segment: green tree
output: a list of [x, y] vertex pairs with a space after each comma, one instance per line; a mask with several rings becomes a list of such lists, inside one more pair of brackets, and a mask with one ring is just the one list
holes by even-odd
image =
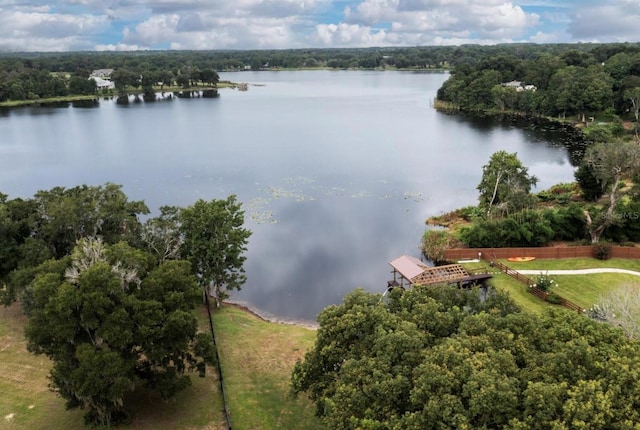
[[444, 230], [428, 229], [423, 235], [421, 243], [421, 250], [424, 256], [436, 264], [441, 263], [445, 261], [445, 252], [447, 249], [454, 248], [459, 244], [458, 240], [449, 231]]
[[639, 120], [640, 106], [640, 87], [634, 87], [636, 88], [629, 89], [624, 92], [624, 98], [630, 101], [633, 108], [633, 113], [637, 124]]
[[547, 99], [549, 108], [561, 113], [564, 118], [568, 112], [578, 114], [583, 122], [585, 121], [586, 113], [600, 111], [613, 104], [612, 78], [599, 66], [591, 66], [587, 68], [574, 66], [569, 66], [559, 70], [551, 77]]
[[193, 268], [204, 291], [214, 297], [218, 306], [228, 296], [228, 292], [235, 289], [239, 290], [246, 279], [245, 271], [243, 265], [246, 259], [244, 254], [251, 232], [243, 227], [244, 221], [244, 213], [241, 209], [241, 203], [237, 202], [236, 197], [232, 195], [225, 199], [213, 200], [209, 201], [199, 200], [193, 205], [182, 210], [179, 217], [183, 239], [182, 251], [185, 258], [191, 262]]
[[160, 216], [148, 219], [144, 224], [141, 231], [142, 240], [144, 244], [151, 253], [157, 257], [158, 261], [162, 262], [168, 259], [177, 259], [180, 255], [180, 250], [182, 243], [182, 237], [180, 233], [180, 226], [179, 219], [180, 208], [173, 206], [164, 206], [160, 208]]
[[533, 61], [524, 62], [524, 83], [535, 85], [539, 91], [546, 91], [548, 87], [551, 77], [556, 71], [564, 66], [564, 64], [560, 58], [544, 52]]
[[128, 69], [122, 68], [118, 68], [111, 73], [111, 79], [114, 83], [115, 87], [119, 94], [126, 94], [128, 87], [137, 88], [140, 84], [140, 75]]
[[483, 166], [482, 179], [478, 186], [480, 206], [486, 210], [487, 214], [491, 214], [493, 208], [498, 205], [508, 212], [512, 210], [518, 210], [528, 206], [531, 202], [530, 197], [531, 187], [536, 185], [537, 178], [528, 174], [528, 170], [517, 157], [517, 153], [509, 153], [502, 150], [492, 154], [487, 165]]
[[627, 339], [621, 330], [595, 322], [578, 314], [556, 309], [540, 314], [520, 313], [505, 295], [491, 293], [482, 301], [478, 290], [460, 290], [454, 287], [429, 286], [391, 293], [387, 302], [380, 300], [380, 296], [359, 291], [348, 294], [341, 305], [327, 307], [320, 315], [316, 343], [294, 367], [292, 374], [292, 391], [309, 395], [328, 427], [343, 430], [370, 429], [392, 429], [415, 430], [453, 428], [517, 429], [630, 428], [639, 420], [640, 388], [633, 382], [640, 373], [640, 345]]
[[609, 290], [601, 296], [596, 304], [588, 311], [589, 316], [599, 321], [605, 322], [617, 327], [621, 327], [629, 337], [640, 341], [640, 284], [635, 284], [628, 284]]
[[93, 79], [89, 79], [77, 76], [72, 76], [69, 81], [68, 88], [69, 93], [73, 95], [79, 95], [77, 94], [88, 95], [95, 94], [97, 87], [96, 81]]
[[514, 110], [516, 106], [516, 102], [518, 98], [518, 93], [514, 88], [506, 87], [503, 85], [495, 85], [491, 91], [494, 97], [495, 104], [500, 111], [503, 112], [506, 110]]
[[177, 85], [183, 88], [188, 88], [190, 85], [190, 80], [188, 75], [183, 73], [181, 73], [177, 75], [176, 80]]
[[121, 240], [132, 240], [137, 237], [140, 227], [138, 215], [148, 213], [150, 209], [141, 201], [129, 201], [121, 186], [107, 182], [104, 186], [90, 186], [84, 185], [66, 189], [62, 187], [56, 187], [50, 190], [37, 192], [34, 198], [35, 205], [38, 209], [36, 215], [34, 237], [41, 239], [50, 247], [51, 251], [56, 258], [60, 258], [69, 253], [78, 239], [100, 235], [108, 243], [115, 243]]
[[[155, 390], [168, 399], [190, 384], [187, 372], [197, 371], [203, 376], [206, 363], [211, 363], [214, 357], [211, 337], [197, 333], [197, 321], [192, 311], [200, 298], [199, 287], [187, 261], [169, 261], [149, 271], [139, 269], [146, 266], [142, 261], [136, 269], [110, 256], [112, 250], [97, 239], [83, 239], [73, 251], [70, 265], [58, 266], [56, 271], [40, 273], [34, 280], [33, 304], [26, 330], [29, 351], [46, 355], [54, 362], [50, 376], [53, 389], [66, 400], [68, 408], [86, 408], [85, 420], [89, 423], [108, 426], [125, 420], [128, 414], [124, 396], [142, 385]], [[114, 254], [128, 255], [128, 262], [136, 260], [137, 250], [123, 248]]]
[[23, 259], [31, 260], [28, 255], [22, 255], [22, 248], [27, 240], [32, 237], [33, 231], [33, 214], [37, 210], [32, 201], [17, 199], [9, 200], [7, 195], [0, 193], [0, 284], [7, 280], [7, 277], [10, 272], [23, 264]]
[[219, 77], [218, 75], [214, 70], [210, 69], [205, 69], [200, 72], [200, 78], [204, 84], [215, 86], [217, 85], [219, 81]]
[[466, 87], [460, 95], [462, 107], [467, 110], [484, 110], [494, 106], [494, 96], [492, 89], [497, 85], [503, 82], [499, 71], [493, 70], [483, 70], [474, 74]]
[[609, 143], [597, 143], [590, 146], [585, 153], [583, 163], [589, 166], [594, 177], [605, 186], [609, 195], [609, 200], [607, 208], [597, 212], [597, 216], [593, 216], [590, 210], [584, 210], [585, 218], [592, 243], [597, 243], [605, 229], [619, 221], [619, 216], [615, 211], [619, 198], [619, 187], [623, 178], [630, 178], [640, 172], [640, 146], [634, 142], [617, 140]]
[[583, 198], [588, 201], [595, 202], [604, 194], [605, 190], [604, 184], [601, 179], [597, 178], [594, 173], [593, 169], [589, 164], [582, 163], [574, 173], [574, 177], [580, 186]]

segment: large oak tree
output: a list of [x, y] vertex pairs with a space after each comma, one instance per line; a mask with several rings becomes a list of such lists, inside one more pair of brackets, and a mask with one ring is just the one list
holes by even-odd
[[127, 418], [125, 395], [144, 385], [156, 391], [168, 399], [191, 383], [186, 372], [195, 371], [204, 376], [206, 365], [212, 363], [215, 355], [210, 334], [198, 333], [196, 318], [192, 311], [200, 297], [200, 289], [187, 261], [167, 261], [156, 267], [154, 258], [125, 244], [108, 246], [98, 239], [83, 239], [78, 244], [71, 257], [56, 265], [49, 264], [33, 281], [33, 298], [26, 333], [29, 351], [47, 356], [54, 362], [50, 376], [53, 388], [66, 400], [68, 408], [82, 408], [87, 410], [85, 418], [88, 423], [110, 426]]

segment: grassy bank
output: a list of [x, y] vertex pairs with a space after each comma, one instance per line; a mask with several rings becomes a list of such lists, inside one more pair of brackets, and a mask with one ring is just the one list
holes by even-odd
[[[292, 366], [315, 341], [315, 331], [302, 327], [266, 322], [248, 312], [232, 306], [226, 306], [214, 313], [214, 320], [234, 430], [251, 429], [284, 429], [315, 430], [324, 428], [313, 414], [314, 408], [304, 396], [294, 399], [289, 394], [289, 383]], [[0, 414], [0, 428], [9, 430], [58, 429], [90, 429], [83, 424], [83, 410], [66, 411], [63, 399], [49, 390], [47, 377], [51, 364], [47, 357], [31, 355], [27, 350], [23, 333], [26, 320], [18, 305], [7, 308], [0, 306]], [[124, 430], [221, 430], [226, 428], [218, 379], [212, 367], [205, 378], [191, 377], [193, 384], [171, 401], [164, 401], [156, 395], [142, 390], [132, 394], [127, 401], [132, 415], [131, 424], [117, 427]], [[208, 330], [205, 308], [196, 311], [201, 327]]]
[[[555, 275], [551, 276], [558, 284], [551, 291], [586, 309], [599, 301], [601, 296], [608, 291], [630, 283], [640, 283], [640, 277], [634, 275], [615, 273], [604, 273], [600, 274], [576, 275]], [[571, 270], [595, 268], [617, 268], [631, 270], [640, 272], [640, 260], [626, 259], [620, 259], [600, 260], [592, 258], [574, 258], [570, 259], [558, 259], [550, 260], [538, 259], [528, 262], [512, 262], [505, 260], [498, 260], [514, 270], [539, 270], [542, 275], [549, 270]], [[487, 262], [483, 261], [478, 263], [464, 264], [467, 269], [493, 273], [493, 285], [497, 288], [508, 292], [514, 301], [524, 309], [535, 312], [539, 312], [551, 305], [530, 294], [525, 286], [508, 275], [496, 271], [496, 269], [488, 266]], [[530, 279], [535, 280], [537, 275], [527, 275]]]
[[16, 100], [0, 102], [0, 107], [5, 107], [5, 108], [35, 105], [50, 103], [61, 103], [77, 101], [85, 101], [94, 100], [102, 97], [98, 95], [77, 95], [73, 96], [58, 97], [38, 99], [26, 100]]
[[303, 357], [305, 351], [312, 346], [315, 339], [315, 330], [291, 325], [267, 322], [247, 311], [231, 305], [226, 305], [214, 312], [213, 319], [228, 403], [230, 411], [232, 428], [236, 430], [263, 429], [312, 430], [325, 429], [314, 415], [314, 406], [305, 396], [291, 397], [289, 393], [289, 384], [292, 367], [297, 359]]

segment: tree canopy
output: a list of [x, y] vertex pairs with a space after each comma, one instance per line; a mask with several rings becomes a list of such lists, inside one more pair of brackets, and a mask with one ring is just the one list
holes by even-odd
[[79, 242], [67, 264], [60, 265], [57, 272], [44, 270], [33, 281], [33, 300], [26, 332], [29, 350], [37, 354], [46, 354], [53, 362], [51, 373], [52, 386], [67, 402], [67, 408], [86, 408], [85, 420], [90, 423], [109, 426], [127, 418], [125, 395], [143, 385], [154, 389], [167, 399], [190, 384], [187, 372], [196, 370], [203, 376], [206, 364], [212, 364], [215, 355], [210, 334], [198, 334], [196, 316], [191, 312], [200, 299], [200, 289], [187, 261], [173, 260], [154, 267], [152, 259], [125, 244], [109, 246], [97, 239], [84, 239]]
[[498, 206], [506, 213], [517, 211], [531, 205], [530, 193], [531, 187], [536, 185], [537, 177], [528, 174], [528, 170], [517, 157], [517, 153], [510, 153], [500, 150], [491, 155], [489, 162], [483, 166], [481, 181], [478, 186], [480, 206], [490, 214], [493, 208]]
[[593, 243], [597, 243], [605, 229], [619, 222], [620, 215], [616, 210], [619, 197], [619, 189], [621, 182], [624, 178], [631, 178], [640, 173], [640, 147], [636, 142], [617, 140], [612, 142], [603, 143], [599, 142], [590, 146], [586, 151], [583, 162], [591, 171], [596, 180], [603, 185], [608, 192], [609, 199], [608, 206], [603, 210], [594, 209], [590, 211], [584, 210], [588, 229]]
[[218, 302], [244, 282], [244, 253], [250, 231], [243, 228], [244, 217], [235, 196], [209, 202], [199, 201], [187, 208], [165, 206], [160, 209], [160, 215], [141, 222], [137, 216], [150, 212], [142, 201], [129, 201], [120, 186], [108, 183], [103, 186], [80, 186], [68, 189], [60, 187], [38, 192], [32, 199], [10, 199], [0, 192], [0, 297], [6, 306], [18, 300], [28, 319], [26, 333], [29, 351], [47, 356], [52, 360], [51, 385], [66, 401], [69, 408], [85, 408], [87, 422], [102, 425], [115, 424], [127, 418], [126, 395], [142, 387], [156, 391], [164, 398], [169, 398], [190, 384], [188, 373], [194, 371], [202, 375], [215, 356], [211, 334], [200, 333], [193, 309], [201, 300], [203, 292], [212, 289]]
[[347, 295], [341, 305], [328, 307], [318, 317], [320, 325], [315, 345], [295, 367], [292, 373], [292, 390], [296, 393], [307, 393], [316, 404], [317, 412], [329, 427], [337, 429], [417, 430], [451, 428], [522, 429], [585, 429], [632, 428], [640, 419], [640, 389], [634, 381], [640, 374], [640, 344], [627, 339], [622, 331], [565, 310], [552, 310], [540, 315], [519, 312], [508, 298], [494, 292], [484, 293], [485, 301], [480, 300], [480, 290], [460, 290], [453, 287], [418, 287], [402, 293], [395, 290], [385, 302], [380, 296], [359, 291]]
[[240, 289], [246, 278], [243, 265], [246, 258], [244, 254], [251, 232], [243, 227], [244, 221], [244, 213], [241, 209], [241, 204], [237, 202], [236, 197], [232, 195], [225, 199], [207, 201], [199, 200], [193, 205], [183, 209], [179, 217], [181, 224], [180, 230], [183, 236], [182, 252], [185, 258], [190, 261], [203, 289], [213, 295], [218, 305], [228, 296], [228, 292], [236, 289]]
[[566, 50], [555, 51], [544, 49], [531, 56], [524, 57], [513, 52], [494, 53], [477, 62], [456, 63], [449, 78], [438, 91], [438, 100], [464, 111], [506, 111], [564, 118], [573, 114], [584, 123], [590, 117], [630, 117], [629, 112], [633, 112], [635, 121], [637, 117], [635, 90], [640, 87], [640, 49], [631, 45], [612, 45], [595, 47], [591, 50], [574, 46]]

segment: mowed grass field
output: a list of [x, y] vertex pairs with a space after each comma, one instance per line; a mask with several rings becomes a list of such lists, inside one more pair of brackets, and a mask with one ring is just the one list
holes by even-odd
[[290, 395], [290, 382], [291, 372], [296, 360], [302, 358], [306, 350], [312, 346], [315, 340], [315, 330], [296, 326], [265, 321], [245, 310], [232, 305], [226, 305], [214, 312], [213, 319], [228, 403], [231, 414], [231, 422], [233, 430], [261, 430], [276, 429], [299, 430], [320, 430], [325, 428], [314, 414], [315, 408], [305, 395], [294, 397]]
[[[289, 381], [293, 365], [315, 341], [315, 331], [307, 328], [267, 322], [244, 310], [230, 305], [214, 311], [214, 321], [234, 430], [299, 429], [325, 429], [314, 415], [314, 407], [304, 395], [294, 398], [289, 394]], [[7, 308], [0, 306], [0, 429], [14, 430], [63, 429], [90, 429], [83, 422], [83, 410], [66, 411], [64, 400], [49, 390], [47, 377], [51, 364], [47, 357], [29, 354], [23, 334], [26, 320], [18, 304]], [[227, 429], [216, 369], [210, 368], [206, 377], [191, 376], [192, 386], [183, 391], [172, 401], [165, 401], [153, 393], [142, 391], [135, 392], [126, 401], [133, 418], [130, 424], [117, 427], [124, 430], [210, 430]], [[202, 330], [209, 330], [206, 308], [199, 308], [197, 314]]]
[[[558, 284], [550, 290], [585, 309], [590, 308], [596, 303], [609, 291], [630, 284], [640, 284], [640, 276], [620, 273], [602, 273], [600, 274], [568, 275], [548, 275]], [[538, 259], [528, 262], [512, 262], [505, 260], [498, 260], [502, 263], [515, 270], [536, 270], [543, 274], [551, 270], [571, 270], [597, 268], [614, 268], [625, 269], [640, 272], [640, 260], [620, 259], [599, 260], [594, 258], [576, 258], [572, 259], [544, 260]], [[487, 262], [483, 261], [479, 263], [464, 264], [466, 268], [479, 271], [487, 271], [494, 274], [492, 281], [496, 288], [507, 291], [515, 302], [528, 311], [539, 312], [550, 306], [555, 306], [541, 300], [529, 293], [524, 285], [507, 275], [496, 271], [497, 269], [489, 267]], [[535, 281], [538, 275], [525, 275]]]

